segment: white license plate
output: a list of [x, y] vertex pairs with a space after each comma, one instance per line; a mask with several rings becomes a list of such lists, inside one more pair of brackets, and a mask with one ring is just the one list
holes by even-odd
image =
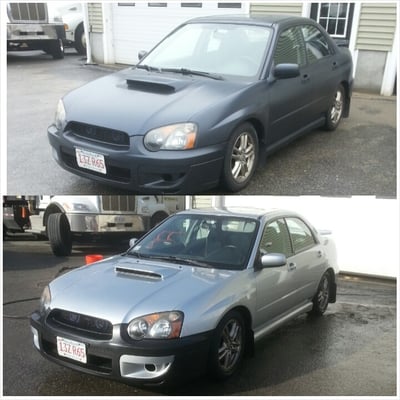
[[82, 363], [87, 363], [86, 348], [85, 344], [71, 340], [60, 337], [57, 337], [57, 350], [59, 355], [65, 357], [69, 358], [73, 360], [78, 361]]
[[87, 169], [98, 172], [103, 174], [107, 174], [105, 162], [104, 155], [85, 150], [76, 148], [76, 158], [78, 166], [82, 168]]

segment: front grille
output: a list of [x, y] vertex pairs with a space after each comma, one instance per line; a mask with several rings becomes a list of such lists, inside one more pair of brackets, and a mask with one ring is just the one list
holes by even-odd
[[113, 326], [109, 321], [85, 315], [64, 310], [54, 309], [49, 315], [46, 322], [50, 325], [81, 336], [94, 339], [105, 340], [110, 340], [112, 337]]
[[11, 22], [26, 22], [47, 23], [47, 8], [46, 3], [9, 3], [8, 14]]
[[116, 130], [100, 127], [92, 125], [75, 122], [71, 122], [67, 124], [66, 130], [72, 135], [80, 139], [87, 141], [98, 143], [109, 146], [117, 150], [125, 150], [129, 149], [130, 141], [129, 135], [127, 133]]
[[51, 342], [43, 338], [42, 343], [43, 351], [48, 355], [64, 361], [68, 360], [69, 363], [76, 365], [82, 368], [87, 368], [98, 372], [110, 374], [112, 371], [112, 359], [93, 355], [91, 354], [87, 354], [87, 362], [86, 364], [63, 357], [59, 355], [57, 351], [57, 347], [56, 343]]
[[79, 167], [76, 160], [75, 156], [71, 155], [62, 148], [60, 149], [61, 157], [62, 161], [69, 167], [73, 169], [81, 171], [85, 173], [123, 183], [129, 183], [131, 179], [131, 174], [129, 169], [113, 166], [106, 162], [107, 174], [105, 175], [101, 173]]
[[110, 211], [131, 212], [135, 212], [135, 196], [131, 195], [103, 195], [101, 197], [102, 201], [102, 205], [103, 211]]

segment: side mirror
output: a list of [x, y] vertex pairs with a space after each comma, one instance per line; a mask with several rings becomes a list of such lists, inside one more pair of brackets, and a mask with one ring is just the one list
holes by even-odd
[[287, 259], [285, 255], [284, 254], [276, 253], [269, 253], [271, 254], [266, 254], [261, 257], [261, 268], [268, 268], [281, 267], [286, 265], [287, 263]]
[[274, 77], [277, 79], [288, 79], [298, 77], [300, 74], [299, 64], [278, 64], [274, 69]]
[[138, 52], [138, 57], [139, 61], [143, 59], [148, 53], [147, 51], [143, 50], [142, 50]]
[[131, 240], [130, 238], [129, 244], [129, 248], [132, 248], [134, 246], [138, 239], [136, 238], [132, 238]]

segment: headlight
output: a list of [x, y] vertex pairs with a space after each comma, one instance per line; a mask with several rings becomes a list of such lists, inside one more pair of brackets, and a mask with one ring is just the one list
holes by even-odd
[[55, 126], [56, 126], [58, 130], [63, 130], [66, 122], [66, 114], [63, 102], [62, 100], [59, 100], [56, 111], [55, 120]]
[[170, 339], [177, 338], [180, 336], [183, 320], [183, 313], [178, 311], [173, 311], [171, 312], [156, 313], [134, 319], [129, 324], [127, 330], [128, 334], [131, 338], [136, 340], [147, 339]]
[[170, 150], [185, 150], [194, 148], [198, 126], [193, 123], [182, 123], [173, 125], [165, 126], [149, 131], [144, 138], [144, 145], [149, 151]]
[[40, 312], [44, 312], [50, 307], [51, 299], [51, 293], [49, 287], [50, 286], [46, 286], [43, 291], [40, 300]]

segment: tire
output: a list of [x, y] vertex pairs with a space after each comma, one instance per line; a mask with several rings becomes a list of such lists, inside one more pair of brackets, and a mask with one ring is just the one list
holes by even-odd
[[160, 212], [157, 212], [153, 215], [152, 215], [150, 223], [150, 228], [152, 228], [154, 227], [164, 220], [164, 219], [168, 217], [168, 216], [166, 213], [162, 212], [158, 211]]
[[64, 47], [63, 43], [61, 39], [56, 39], [58, 40], [53, 40], [49, 45], [48, 50], [47, 52], [53, 56], [53, 59], [63, 59], [64, 57]]
[[313, 299], [313, 307], [310, 313], [311, 314], [319, 316], [323, 315], [327, 308], [329, 302], [331, 289], [331, 277], [329, 272], [325, 272], [321, 279], [316, 293]]
[[251, 123], [244, 123], [234, 131], [228, 143], [224, 161], [222, 181], [226, 189], [232, 192], [236, 192], [241, 190], [246, 187], [254, 174], [258, 161], [258, 139], [256, 131]]
[[345, 91], [341, 83], [336, 90], [334, 95], [332, 99], [332, 103], [330, 107], [326, 113], [325, 129], [329, 131], [334, 131], [339, 125], [342, 118], [345, 106]]
[[74, 46], [79, 55], [86, 55], [86, 41], [83, 24], [80, 24], [77, 28], [75, 32], [74, 38], [75, 38]]
[[209, 373], [212, 378], [221, 381], [229, 378], [239, 369], [245, 351], [246, 335], [246, 329], [243, 317], [238, 311], [232, 311], [225, 316], [220, 322], [217, 327], [211, 342], [209, 361]]
[[50, 242], [51, 247], [52, 251], [55, 256], [70, 256], [72, 249], [72, 237], [69, 223], [68, 219], [65, 214], [61, 213], [55, 213], [49, 215], [47, 223], [47, 235]]

